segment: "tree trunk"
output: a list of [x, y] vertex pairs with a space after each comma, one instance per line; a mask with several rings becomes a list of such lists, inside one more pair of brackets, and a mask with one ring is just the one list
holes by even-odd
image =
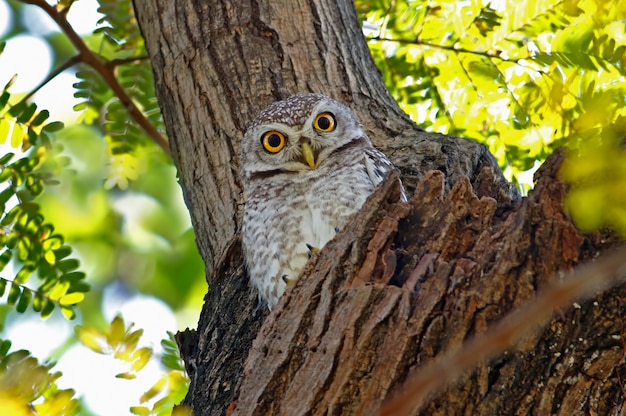
[[[617, 244], [608, 234], [583, 235], [574, 228], [561, 208], [565, 187], [556, 176], [563, 152], [555, 154], [538, 173], [537, 188], [523, 201], [505, 180], [486, 148], [472, 141], [423, 132], [404, 115], [386, 90], [369, 53], [352, 2], [323, 0], [278, 2], [135, 0], [135, 7], [154, 69], [156, 88], [200, 253], [205, 261], [209, 288], [197, 330], [180, 333], [178, 339], [191, 382], [186, 401], [197, 416], [219, 414], [360, 414], [374, 411], [407, 377], [411, 371], [484, 329], [542, 289], [556, 272], [563, 272]], [[269, 314], [258, 306], [244, 273], [238, 236], [243, 205], [238, 164], [239, 141], [252, 118], [272, 101], [303, 92], [320, 92], [347, 103], [359, 116], [377, 147], [384, 151], [399, 169], [409, 194], [415, 193], [409, 204], [395, 202], [399, 191], [393, 180], [385, 182], [351, 223], [308, 265], [302, 277]], [[619, 381], [625, 374], [622, 324], [624, 287], [600, 294], [592, 300], [562, 311], [544, 330], [528, 334], [520, 346], [484, 364], [451, 387], [428, 400], [421, 409], [424, 414], [624, 414], [624, 394]]]

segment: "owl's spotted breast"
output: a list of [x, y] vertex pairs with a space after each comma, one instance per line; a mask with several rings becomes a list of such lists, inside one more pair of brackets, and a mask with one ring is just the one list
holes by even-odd
[[[375, 149], [352, 111], [344, 105], [325, 96], [315, 94], [297, 95], [273, 104], [258, 116], [245, 133], [241, 148], [241, 164], [245, 201], [242, 235], [245, 261], [252, 285], [269, 308], [273, 307], [286, 288], [286, 284], [297, 278], [308, 258], [308, 245], [320, 248], [333, 238], [337, 229], [343, 228], [353, 214], [359, 210], [367, 198], [393, 166], [382, 153]], [[268, 133], [280, 136], [268, 144]]]

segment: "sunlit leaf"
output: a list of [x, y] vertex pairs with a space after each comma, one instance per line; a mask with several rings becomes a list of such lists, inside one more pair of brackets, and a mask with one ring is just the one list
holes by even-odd
[[84, 299], [85, 295], [84, 293], [78, 292], [72, 292], [74, 293], [70, 293], [63, 296], [59, 299], [59, 303], [62, 305], [74, 305], [80, 302]]
[[152, 348], [144, 347], [134, 352], [133, 356], [132, 367], [131, 365], [133, 371], [140, 371], [148, 362], [152, 356]]
[[132, 380], [136, 378], [136, 374], [128, 372], [123, 372], [125, 373], [119, 373], [114, 376], [117, 378], [129, 380]]
[[120, 315], [116, 315], [111, 323], [110, 328], [107, 334], [107, 343], [115, 348], [124, 340], [125, 332], [125, 328], [123, 319]]
[[161, 377], [152, 387], [141, 395], [140, 399], [140, 403], [144, 403], [150, 400], [163, 391], [164, 388], [166, 387], [167, 381], [166, 377]]
[[74, 309], [70, 306], [61, 305], [60, 307], [61, 311], [66, 318], [70, 320], [72, 320], [76, 317], [76, 313]]
[[102, 346], [102, 342], [104, 341], [104, 335], [95, 329], [82, 326], [75, 326], [75, 331], [81, 343], [89, 348], [94, 351], [101, 354], [105, 351]]
[[13, 127], [11, 134], [11, 138], [10, 143], [13, 148], [18, 148], [21, 146], [24, 136], [24, 128], [19, 124], [14, 124]]
[[53, 288], [49, 295], [48, 295], [50, 299], [54, 300], [58, 300], [63, 296], [65, 295], [70, 285], [69, 282], [58, 282]]
[[150, 415], [150, 409], [144, 406], [134, 406], [130, 407], [130, 412], [135, 415], [139, 415], [142, 416], [146, 415]]

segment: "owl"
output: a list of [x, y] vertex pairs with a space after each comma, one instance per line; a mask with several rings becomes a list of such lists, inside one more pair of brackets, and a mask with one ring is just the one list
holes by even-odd
[[349, 218], [361, 208], [367, 198], [394, 167], [384, 154], [375, 149], [356, 116], [348, 107], [326, 96], [317, 94], [303, 94], [273, 103], [259, 114], [246, 131], [241, 146], [240, 164], [245, 202], [242, 230], [242, 239], [245, 262], [252, 286], [258, 291], [259, 298], [271, 309], [286, 289], [286, 285], [296, 279], [310, 256], [311, 247], [321, 248], [348, 222]]

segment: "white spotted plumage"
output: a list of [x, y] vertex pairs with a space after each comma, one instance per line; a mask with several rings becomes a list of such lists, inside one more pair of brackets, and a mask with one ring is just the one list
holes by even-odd
[[[273, 307], [285, 290], [287, 282], [295, 280], [308, 260], [309, 246], [322, 248], [363, 204], [367, 198], [393, 167], [383, 153], [375, 149], [353, 112], [346, 106], [325, 96], [316, 94], [303, 94], [274, 103], [260, 113], [247, 130], [242, 141], [240, 161], [243, 179], [245, 203], [242, 231], [242, 239], [245, 261], [252, 285], [269, 308]], [[271, 150], [264, 149], [263, 138], [273, 135], [265, 145]], [[313, 161], [306, 158], [307, 151], [312, 151]]]

